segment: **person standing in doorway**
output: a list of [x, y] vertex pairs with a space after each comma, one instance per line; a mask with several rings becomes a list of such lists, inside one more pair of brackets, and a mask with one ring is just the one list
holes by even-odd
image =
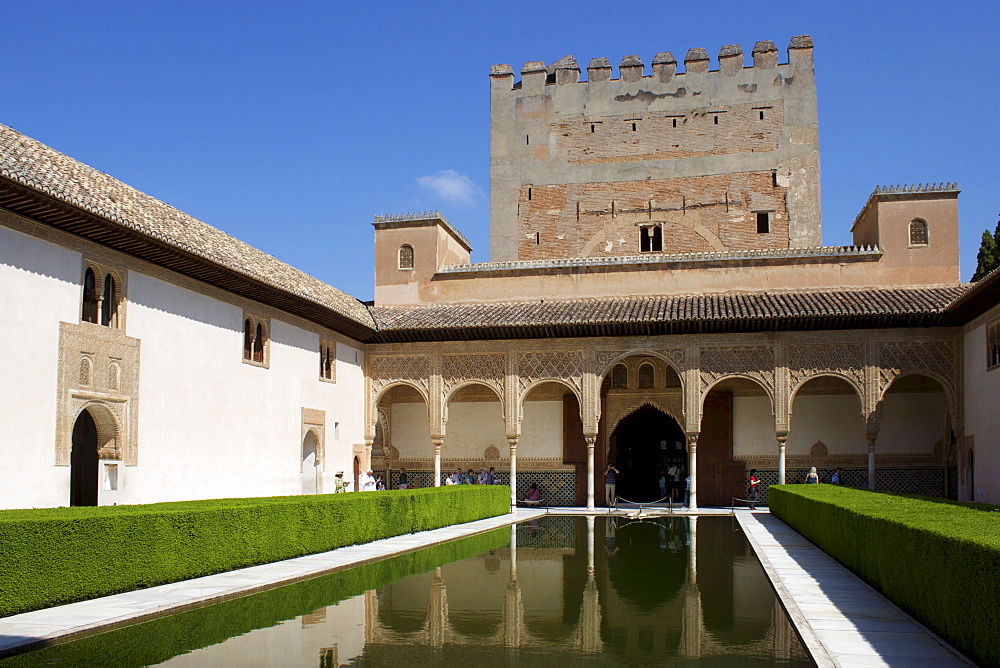
[[749, 510], [756, 510], [756, 504], [758, 500], [758, 488], [760, 481], [757, 477], [757, 473], [756, 469], [751, 469], [749, 474], [748, 483], [748, 494], [747, 498], [750, 503]]
[[609, 463], [606, 470], [605, 475], [606, 498], [609, 506], [617, 506], [616, 485], [616, 475], [620, 473], [613, 465], [612, 463]]

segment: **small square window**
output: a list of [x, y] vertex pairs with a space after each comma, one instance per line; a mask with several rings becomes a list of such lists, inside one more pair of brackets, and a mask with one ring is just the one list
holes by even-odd
[[640, 232], [639, 249], [641, 253], [652, 252], [662, 252], [663, 246], [662, 227], [659, 225], [648, 225], [640, 228]]
[[770, 232], [770, 212], [756, 212], [757, 234], [766, 234]]

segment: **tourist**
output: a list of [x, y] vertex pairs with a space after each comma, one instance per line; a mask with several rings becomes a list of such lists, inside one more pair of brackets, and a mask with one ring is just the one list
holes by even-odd
[[527, 491], [523, 500], [525, 503], [534, 504], [538, 504], [541, 500], [540, 493], [537, 487], [537, 483], [532, 482]]
[[843, 478], [843, 468], [838, 467], [833, 475], [831, 479], [831, 484], [838, 485], [842, 485], [843, 483], [842, 476]]
[[384, 491], [386, 488], [382, 475], [378, 474], [375, 480], [375, 491]]
[[455, 473], [451, 475], [450, 480], [450, 484], [458, 485], [463, 483], [463, 475], [460, 467], [456, 469]]
[[685, 481], [685, 486], [684, 501], [683, 505], [685, 509], [690, 507], [690, 495], [691, 479], [691, 475], [687, 474]]
[[477, 478], [477, 484], [484, 485], [492, 484], [489, 481], [489, 475], [486, 468], [482, 467], [479, 474]]
[[337, 471], [335, 475], [335, 493], [345, 493], [348, 491], [347, 486], [347, 482], [343, 479], [344, 471]]
[[753, 511], [756, 510], [756, 504], [758, 500], [758, 488], [760, 481], [757, 477], [757, 473], [756, 469], [751, 469], [748, 480], [748, 499], [750, 503], [749, 510]]
[[398, 478], [398, 482], [397, 489], [409, 489], [409, 478], [407, 473], [405, 467], [401, 467]]
[[805, 480], [806, 484], [819, 484], [820, 480], [815, 466], [813, 466], [807, 475]]
[[488, 473], [489, 480], [488, 484], [493, 485], [498, 484], [498, 479], [495, 470], [495, 468], [491, 466]]
[[620, 473], [613, 465], [612, 463], [609, 463], [606, 470], [605, 475], [606, 499], [609, 506], [615, 506], [617, 503], [616, 488], [616, 475]]
[[361, 478], [361, 491], [375, 491], [375, 486], [376, 482], [373, 475], [373, 471], [369, 469]]
[[679, 481], [680, 483], [682, 469], [680, 465], [680, 461], [675, 459], [667, 470], [667, 477], [670, 488], [671, 500], [677, 495], [676, 492], [679, 492]]
[[660, 496], [661, 500], [667, 497], [667, 475], [666, 471], [661, 469], [659, 475], [659, 485], [661, 497]]
[[476, 484], [476, 478], [474, 473], [471, 467], [464, 476], [463, 483], [471, 485]]

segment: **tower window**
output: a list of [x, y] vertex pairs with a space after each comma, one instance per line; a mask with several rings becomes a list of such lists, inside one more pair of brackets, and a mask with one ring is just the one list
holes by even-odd
[[527, 198], [529, 201], [532, 200], [532, 189], [533, 188], [529, 187], [527, 193]]
[[759, 120], [764, 120], [765, 116], [765, 112], [762, 110], [760, 110], [759, 113]]
[[663, 249], [662, 236], [662, 227], [659, 225], [651, 225], [649, 226], [644, 226], [640, 228], [640, 252], [661, 252]]
[[243, 327], [243, 362], [261, 366], [267, 366], [268, 348], [268, 324], [260, 317], [245, 313]]
[[770, 232], [770, 212], [757, 212], [756, 214], [757, 234], [765, 234]]
[[538, 232], [536, 232], [536, 245], [539, 245], [540, 243], [540, 233]]
[[677, 126], [677, 120], [678, 119], [674, 118], [672, 120], [672, 127], [676, 128]]
[[633, 122], [632, 125], [632, 131], [636, 131], [637, 127], [636, 123]]
[[720, 116], [716, 115], [714, 117], [714, 124], [717, 125], [719, 124], [719, 117]]
[[928, 246], [928, 227], [926, 221], [919, 219], [914, 219], [910, 224], [909, 228], [910, 246]]
[[124, 283], [120, 275], [113, 271], [89, 262], [83, 278], [83, 287], [81, 317], [81, 321], [98, 324], [112, 328], [122, 328], [120, 313], [124, 291]]
[[414, 251], [412, 246], [408, 244], [405, 244], [400, 247], [398, 254], [398, 268], [401, 270], [408, 270], [414, 268]]
[[320, 379], [331, 381], [335, 381], [336, 349], [336, 343], [329, 341], [320, 341]]
[[591, 123], [590, 128], [591, 133], [595, 133], [595, 125]]
[[1000, 321], [993, 323], [987, 327], [987, 367], [991, 370], [996, 368], [1000, 368]]

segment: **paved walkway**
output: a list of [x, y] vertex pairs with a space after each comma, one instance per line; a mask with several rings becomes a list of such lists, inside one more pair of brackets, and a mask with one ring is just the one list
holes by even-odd
[[[737, 517], [813, 659], [821, 666], [967, 666], [971, 663], [797, 533], [765, 511], [738, 510]], [[544, 515], [545, 510], [519, 509], [512, 514], [415, 534], [410, 534], [293, 559], [22, 614], [0, 619], [0, 657], [63, 639], [240, 596], [363, 563], [456, 539]], [[667, 509], [620, 509], [617, 514], [668, 515]], [[696, 514], [730, 514], [730, 509], [699, 509]], [[558, 514], [587, 514], [585, 509], [558, 508]]]
[[751, 512], [743, 510], [735, 514], [808, 650], [819, 666], [874, 666], [939, 667], [973, 665], [939, 638], [910, 617], [825, 553], [768, 512]]

